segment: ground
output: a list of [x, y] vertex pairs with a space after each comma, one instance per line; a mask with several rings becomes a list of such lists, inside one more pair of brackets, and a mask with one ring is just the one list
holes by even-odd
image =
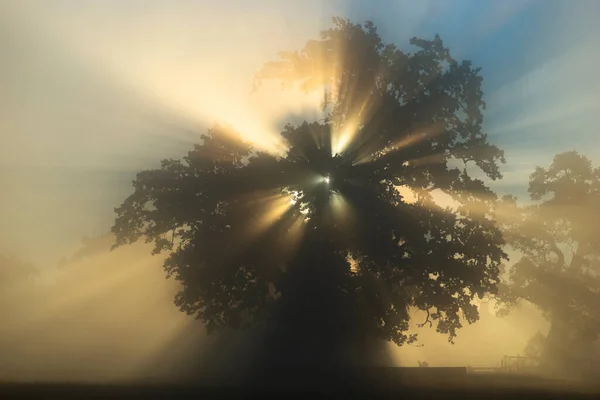
[[[387, 368], [369, 371], [379, 379], [367, 382], [354, 379], [350, 376], [333, 376], [325, 374], [287, 374], [280, 372], [267, 378], [264, 385], [259, 384], [260, 379], [255, 380], [254, 384], [248, 383], [242, 386], [188, 385], [131, 384], [111, 385], [58, 384], [8, 384], [0, 385], [0, 399], [20, 398], [145, 398], [213, 398], [212, 393], [219, 397], [223, 395], [232, 398], [248, 398], [252, 395], [283, 394], [302, 392], [322, 393], [328, 396], [345, 396], [363, 398], [381, 394], [388, 398], [398, 396], [404, 398], [420, 397], [433, 398], [532, 398], [538, 395], [542, 398], [597, 398], [600, 394], [600, 386], [578, 384], [555, 380], [547, 380], [537, 377], [494, 374], [467, 374], [466, 368]], [[369, 376], [369, 372], [359, 371], [362, 376]]]

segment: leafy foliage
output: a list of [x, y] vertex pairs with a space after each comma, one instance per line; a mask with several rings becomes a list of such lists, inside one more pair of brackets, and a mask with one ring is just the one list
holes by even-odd
[[[408, 333], [409, 307], [430, 310], [440, 332], [455, 336], [463, 315], [469, 323], [479, 318], [471, 299], [495, 291], [499, 264], [504, 257], [502, 238], [493, 218], [496, 197], [483, 181], [470, 177], [465, 166], [472, 161], [491, 179], [499, 179], [498, 162], [504, 162], [502, 152], [489, 143], [481, 128], [483, 107], [480, 70], [454, 60], [437, 35], [433, 40], [414, 39], [410, 42], [420, 50], [410, 55], [391, 45], [384, 45], [371, 22], [363, 26], [336, 18], [334, 27], [323, 32], [320, 40], [310, 40], [300, 52], [283, 53], [257, 74], [257, 86], [266, 79], [278, 79], [285, 85], [300, 85], [307, 91], [325, 89], [324, 121], [285, 126], [282, 134], [289, 148], [283, 159], [256, 151], [225, 126], [217, 126], [202, 136], [202, 141], [181, 160], [164, 160], [160, 169], [140, 172], [134, 183], [134, 192], [118, 209], [113, 231], [120, 246], [144, 238], [155, 243], [155, 252], [170, 252], [164, 268], [184, 285], [175, 302], [184, 311], [205, 321], [209, 329], [248, 326], [270, 315], [273, 325], [283, 326], [308, 348], [372, 336], [402, 344], [416, 340]], [[434, 201], [436, 191], [452, 196], [454, 208], [441, 206]], [[342, 131], [351, 131], [352, 137], [344, 149], [336, 150], [336, 139]], [[408, 202], [396, 188], [407, 185], [415, 193], [415, 201]], [[450, 166], [458, 159], [464, 167]]]

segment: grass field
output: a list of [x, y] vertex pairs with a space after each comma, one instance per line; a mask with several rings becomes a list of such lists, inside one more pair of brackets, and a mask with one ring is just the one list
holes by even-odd
[[203, 384], [124, 383], [100, 385], [96, 384], [54, 383], [0, 383], [0, 399], [50, 398], [55, 399], [78, 398], [137, 398], [141, 399], [166, 398], [214, 398], [224, 396], [231, 398], [265, 397], [269, 394], [286, 395], [301, 392], [323, 393], [330, 398], [348, 397], [369, 398], [374, 395], [384, 395], [389, 398], [507, 398], [528, 398], [537, 397], [549, 399], [600, 398], [600, 391], [597, 385], [547, 379], [531, 376], [523, 376], [494, 373], [481, 373], [467, 374], [465, 368], [385, 368], [359, 372], [365, 379], [352, 374], [347, 375], [320, 373], [297, 373], [282, 372], [257, 374], [252, 380], [237, 383], [233, 380], [226, 384], [208, 380]]

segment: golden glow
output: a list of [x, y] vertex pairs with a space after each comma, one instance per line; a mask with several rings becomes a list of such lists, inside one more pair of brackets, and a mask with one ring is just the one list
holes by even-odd
[[[406, 135], [401, 139], [385, 148], [373, 154], [366, 154], [355, 160], [355, 164], [360, 164], [370, 162], [380, 157], [393, 152], [407, 148], [419, 143], [424, 140], [432, 139], [441, 134], [445, 131], [445, 126], [443, 122], [438, 122], [419, 129]], [[406, 163], [431, 163], [439, 161], [439, 155], [432, 155], [421, 158], [423, 159], [407, 160]]]
[[332, 134], [332, 156], [338, 155], [342, 153], [349, 143], [352, 135], [350, 130], [346, 130], [338, 136], [340, 137], [335, 139], [335, 135]]
[[351, 116], [344, 121], [342, 125], [334, 124], [332, 128], [331, 143], [332, 154], [333, 156], [341, 154], [350, 146], [354, 144], [357, 139], [357, 135], [361, 127], [366, 121], [363, 120], [372, 110], [376, 106], [371, 96], [360, 93], [352, 93], [348, 96], [360, 96], [359, 99], [363, 99], [360, 103], [360, 105], [356, 111], [352, 111]]
[[[169, 12], [161, 12], [159, 7], [146, 10], [143, 17], [115, 22], [112, 30], [90, 28], [96, 24], [103, 24], [102, 16], [86, 15], [87, 10], [80, 10], [79, 18], [66, 18], [45, 7], [28, 10], [28, 20], [44, 33], [51, 46], [65, 48], [87, 66], [148, 103], [170, 112], [198, 127], [222, 123], [230, 125], [247, 140], [255, 144], [258, 149], [280, 155], [284, 154], [285, 146], [279, 134], [283, 122], [289, 114], [318, 113], [323, 97], [322, 92], [306, 93], [299, 88], [281, 91], [278, 83], [267, 81], [259, 91], [252, 92], [253, 75], [267, 59], [289, 45], [281, 35], [269, 35], [269, 39], [249, 46], [245, 43], [245, 34], [234, 29], [228, 30], [222, 27], [239, 25], [251, 29], [260, 29], [265, 26], [264, 16], [230, 15], [225, 22], [223, 15], [207, 18], [204, 23], [198, 23], [193, 10], [184, 9], [198, 7], [191, 4], [185, 7], [171, 8]], [[77, 23], [85, 19], [91, 25], [87, 28]]]
[[336, 126], [332, 126], [331, 141], [332, 156], [341, 155], [347, 147], [351, 144], [357, 133], [358, 126], [357, 122], [349, 121], [341, 128]]
[[[355, 79], [341, 78], [342, 71], [338, 69], [344, 65], [343, 60], [349, 58], [345, 55], [349, 50], [341, 46], [340, 48], [334, 49], [332, 57], [339, 61], [335, 63], [337, 68], [333, 76], [333, 82], [341, 82], [341, 87], [338, 88], [339, 92], [333, 93], [334, 97], [342, 93], [345, 99], [339, 99], [344, 103], [349, 104], [349, 109], [345, 111], [346, 117], [342, 125], [333, 125], [331, 148], [333, 155], [342, 154], [348, 147], [356, 144], [357, 134], [362, 126], [371, 121], [366, 119], [375, 113], [373, 112], [379, 105], [380, 98], [373, 94], [380, 90], [377, 88], [378, 82], [375, 80], [368, 85], [371, 87], [359, 87], [359, 80]], [[376, 77], [381, 76], [384, 71], [385, 65], [380, 65], [374, 75]], [[353, 73], [353, 71], [343, 71], [346, 73]]]
[[480, 302], [478, 307], [480, 312], [480, 321], [472, 325], [466, 324], [460, 330], [454, 344], [449, 344], [446, 337], [429, 328], [428, 324], [421, 328], [416, 326], [426, 319], [426, 312], [414, 310], [410, 312], [411, 318], [411, 332], [418, 333], [421, 346], [406, 346], [402, 347], [392, 346], [396, 361], [400, 366], [418, 366], [418, 361], [427, 361], [430, 366], [450, 366], [493, 367], [498, 365], [504, 355], [515, 355], [523, 352], [527, 342], [532, 335], [539, 331], [544, 331], [548, 330], [548, 324], [533, 305], [527, 303], [517, 312], [502, 318], [496, 317], [493, 302]]
[[280, 194], [257, 199], [261, 204], [262, 211], [259, 217], [254, 224], [250, 234], [259, 236], [277, 221], [294, 205], [295, 205], [297, 200], [291, 195]]
[[138, 244], [110, 252], [106, 250], [81, 261], [72, 262], [62, 267], [51, 283], [36, 284], [30, 306], [16, 299], [8, 306], [13, 310], [12, 317], [3, 322], [0, 345], [10, 345], [19, 355], [14, 360], [9, 357], [0, 360], [1, 379], [28, 380], [41, 380], [100, 381], [133, 379], [142, 375], [144, 369], [153, 369], [147, 359], [160, 350], [194, 321], [173, 306], [173, 296], [179, 288], [178, 283], [172, 280], [166, 281], [162, 267], [163, 256], [150, 257], [151, 245]]
[[[448, 207], [455, 208], [458, 204], [451, 196], [440, 190], [428, 191], [424, 192], [406, 185], [396, 186], [396, 188], [402, 197], [403, 195], [403, 202], [410, 204], [419, 204], [424, 206], [428, 206], [432, 205], [444, 209]], [[427, 194], [430, 199], [423, 197], [423, 194]]]
[[[255, 192], [242, 200], [242, 204], [246, 204], [251, 207], [258, 206], [259, 217], [249, 226], [245, 227], [244, 236], [239, 238], [238, 246], [231, 251], [242, 251], [259, 239], [271, 228], [277, 224], [279, 228], [285, 227], [286, 231], [284, 238], [287, 244], [285, 250], [286, 254], [292, 255], [296, 249], [302, 236], [305, 218], [303, 217], [309, 212], [305, 204], [301, 202], [302, 196], [298, 191], [285, 191], [281, 192], [281, 188], [272, 190]], [[290, 212], [294, 208], [299, 209], [301, 217]]]
[[417, 197], [415, 193], [408, 185], [397, 186], [396, 188], [402, 197], [404, 202], [409, 204], [413, 204], [417, 201]]
[[[303, 93], [299, 88], [280, 92], [278, 84], [266, 82], [259, 92], [250, 94], [253, 73], [280, 49], [289, 47], [288, 37], [270, 32], [274, 24], [277, 32], [289, 32], [286, 22], [277, 15], [267, 20], [252, 13], [224, 13], [219, 19], [210, 14], [199, 24], [193, 11], [149, 9], [130, 21], [94, 18], [81, 9], [76, 19], [67, 13], [61, 17], [46, 18], [46, 12], [40, 12], [39, 20], [22, 25], [48, 28], [54, 35], [37, 35], [46, 49], [65, 48], [72, 52], [88, 67], [107, 80], [96, 83], [116, 84], [127, 93], [142, 97], [141, 105], [152, 104], [198, 126], [209, 126], [216, 122], [226, 122], [263, 150], [282, 155], [286, 148], [277, 134], [289, 115], [317, 111], [324, 92]], [[70, 271], [59, 275], [29, 311], [21, 300], [10, 303], [11, 321], [2, 321], [0, 336], [2, 343], [27, 349], [30, 353], [20, 360], [0, 359], [0, 371], [15, 371], [14, 378], [90, 380], [97, 378], [130, 378], [188, 324], [190, 320], [173, 307], [172, 295], [178, 289], [174, 281], [164, 281], [160, 257], [149, 258], [150, 246], [137, 246], [133, 249], [105, 253], [71, 267]], [[507, 324], [484, 313], [483, 322], [462, 329], [455, 346], [447, 345], [445, 338], [430, 330], [421, 332], [427, 345], [422, 348], [406, 347], [400, 350], [400, 363], [416, 365], [416, 359], [436, 365], [487, 364], [498, 355], [519, 353], [530, 333], [544, 323], [526, 317]], [[577, 114], [598, 104], [592, 93], [582, 97], [577, 86], [566, 80], [569, 91], [559, 105], [537, 104], [532, 113], [522, 113], [521, 119], [505, 119], [506, 125], [496, 125], [494, 132], [546, 126], [542, 123]], [[354, 117], [333, 130], [331, 147], [334, 154], [340, 154], [357, 140], [357, 132], [375, 105], [372, 97], [355, 87], [344, 87], [359, 105], [353, 112]], [[254, 201], [263, 202], [267, 211], [253, 228], [255, 237], [281, 219], [291, 207], [301, 207], [301, 214], [309, 214], [298, 197], [264, 193], [256, 195]], [[490, 103], [513, 103], [520, 95], [525, 80], [531, 86], [550, 87], [547, 82], [552, 76], [574, 76], [568, 73], [544, 73], [536, 72], [495, 95]], [[48, 237], [64, 235], [57, 222], [72, 219], [72, 210], [66, 209], [55, 221], [39, 222], [31, 212], [28, 232], [44, 232]], [[135, 129], [127, 119], [115, 132], [111, 152], [128, 141], [135, 143], [147, 132]], [[386, 153], [414, 145], [442, 131], [434, 126], [419, 130], [381, 152]], [[332, 213], [338, 223], [347, 223], [352, 213], [342, 196], [335, 194], [331, 197]], [[298, 244], [304, 231], [304, 219], [300, 217], [290, 221], [289, 242]], [[573, 54], [566, 54], [554, 70], [567, 70], [566, 65], [586, 65], [593, 71], [594, 62], [573, 62]], [[270, 26], [264, 41], [254, 41], [247, 47], [247, 32], [264, 30]], [[72, 137], [89, 130], [90, 122], [84, 118], [77, 125], [69, 125]], [[435, 204], [451, 207], [456, 203], [445, 193], [433, 193]], [[2, 155], [15, 160], [31, 148], [6, 146], [9, 151]], [[416, 203], [419, 195], [411, 187], [400, 187], [407, 203]], [[29, 163], [50, 159], [48, 147], [27, 158]], [[13, 203], [32, 204], [22, 198], [38, 198], [39, 192], [14, 195]], [[406, 162], [417, 164], [437, 162], [435, 155]], [[318, 72], [322, 80], [330, 75], [325, 67], [333, 64], [324, 60]], [[317, 28], [311, 25], [299, 37], [306, 38], [315, 33]], [[93, 105], [83, 91], [76, 103]], [[70, 136], [62, 137], [64, 148], [75, 147]], [[28, 120], [45, 120], [32, 113], [21, 111]], [[37, 238], [37, 242], [41, 253], [46, 240]], [[105, 29], [107, 21], [121, 28]], [[54, 132], [64, 131], [59, 124], [52, 126]], [[22, 226], [17, 219], [4, 225]], [[315, 182], [328, 182], [328, 177], [318, 177]], [[14, 121], [9, 120], [7, 132], [13, 130]], [[52, 91], [52, 102], [62, 98]], [[593, 51], [585, 49], [580, 61]], [[77, 232], [93, 228], [77, 226]], [[161, 134], [175, 136], [166, 128]], [[54, 4], [43, 11], [61, 8]], [[335, 57], [342, 55], [344, 50], [340, 48]], [[346, 80], [347, 85], [354, 85], [356, 81]], [[422, 316], [412, 314], [419, 323]], [[53, 143], [56, 135], [47, 135]], [[21, 243], [30, 239], [24, 234]], [[82, 151], [83, 157], [94, 156]], [[89, 215], [97, 209], [90, 206]], [[103, 120], [107, 115], [94, 115]], [[355, 263], [350, 269], [357, 272]], [[551, 111], [562, 110], [562, 115]], [[41, 141], [42, 147], [50, 142]]]

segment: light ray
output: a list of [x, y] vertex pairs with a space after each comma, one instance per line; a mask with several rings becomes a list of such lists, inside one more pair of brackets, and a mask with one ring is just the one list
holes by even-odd
[[415, 130], [412, 132], [405, 135], [400, 139], [385, 148], [370, 154], [365, 154], [359, 157], [354, 163], [355, 165], [369, 163], [394, 152], [404, 150], [420, 143], [425, 140], [432, 139], [445, 132], [445, 124], [442, 122], [437, 122]]
[[[353, 79], [347, 79], [339, 80], [346, 86], [339, 91], [345, 93], [347, 98], [351, 99], [349, 104], [359, 104], [347, 112], [345, 120], [341, 123], [334, 124], [331, 139], [332, 155], [342, 154], [349, 148], [359, 146], [365, 143], [356, 143], [359, 139], [360, 130], [375, 113], [374, 112], [381, 100], [378, 96], [377, 77], [381, 76], [384, 71], [385, 65], [380, 65], [374, 75], [375, 79], [371, 84], [371, 88], [358, 88], [357, 80]], [[344, 59], [344, 53], [338, 55], [338, 59]], [[369, 138], [362, 138], [363, 141]]]
[[345, 200], [343, 195], [333, 192], [329, 199], [329, 206], [331, 210], [331, 214], [334, 222], [340, 230], [345, 231], [351, 227], [354, 219], [354, 211], [349, 203]]
[[406, 164], [413, 167], [418, 167], [438, 164], [442, 164], [447, 162], [447, 155], [443, 153], [437, 153], [439, 154], [434, 154], [418, 158], [412, 159], [405, 161]]
[[291, 201], [294, 197], [287, 195], [281, 195], [279, 197], [266, 201], [264, 211], [260, 217], [257, 220], [252, 230], [254, 235], [260, 235], [282, 217], [292, 206]]
[[[145, 363], [147, 358], [194, 321], [173, 306], [173, 297], [179, 287], [176, 281], [166, 281], [161, 267], [162, 257], [149, 256], [151, 246], [145, 244], [116, 250], [112, 252], [106, 250], [79, 261], [73, 261], [63, 267], [62, 272], [52, 281], [36, 288], [38, 295], [34, 300], [35, 307], [30, 307], [16, 318], [6, 322], [0, 344], [11, 344], [22, 364], [8, 360], [0, 360], [3, 371], [13, 370], [14, 376], [3, 374], [2, 379], [49, 381], [71, 380], [102, 381], [126, 380], [138, 377], [142, 368], [153, 368]], [[16, 304], [9, 306], [17, 311], [20, 306]]]
[[[302, 114], [319, 109], [322, 97], [317, 93], [305, 94], [298, 88], [282, 92], [276, 83], [267, 83], [257, 92], [251, 94], [251, 87], [253, 68], [245, 69], [243, 74], [239, 73], [239, 60], [257, 70], [264, 61], [263, 53], [271, 49], [273, 54], [283, 46], [275, 36], [268, 42], [262, 43], [262, 52], [253, 47], [251, 52], [227, 52], [225, 43], [238, 41], [240, 32], [223, 37], [222, 25], [212, 23], [199, 25], [180, 9], [179, 13], [162, 13], [157, 10], [148, 10], [144, 15], [128, 24], [122, 24], [107, 34], [105, 29], [86, 29], [86, 35], [74, 35], [72, 30], [81, 28], [74, 25], [74, 21], [65, 21], [65, 17], [44, 18], [40, 10], [32, 10], [28, 19], [38, 22], [37, 26], [48, 38], [61, 45], [53, 47], [67, 49], [83, 63], [107, 76], [111, 76], [118, 84], [136, 92], [158, 108], [167, 107], [177, 112], [182, 118], [194, 122], [195, 126], [210, 125], [216, 122], [231, 125], [246, 140], [253, 142], [258, 149], [278, 155], [284, 155], [285, 146], [279, 135], [280, 123], [289, 113]], [[208, 45], [205, 49], [209, 54], [189, 52], [189, 37], [210, 37], [206, 30], [214, 30], [222, 42], [220, 46]], [[248, 19], [245, 15], [244, 20], [245, 25], [260, 26], [265, 22], [262, 18]], [[148, 46], [147, 37], [139, 32], [153, 32], [152, 46]], [[90, 24], [100, 23], [103, 19], [88, 15]], [[129, 35], [122, 35], [124, 29], [130, 31]], [[105, 32], [99, 36], [92, 32]]]
[[235, 248], [231, 252], [242, 253], [258, 241], [272, 229], [281, 230], [285, 244], [283, 252], [289, 256], [294, 253], [303, 234], [304, 222], [307, 211], [306, 204], [302, 202], [302, 196], [300, 192], [280, 189], [258, 191], [243, 197], [240, 202], [250, 210], [257, 212], [259, 216], [241, 230]]
[[417, 199], [418, 199], [416, 193], [412, 190], [410, 186], [406, 185], [396, 186], [396, 190], [399, 192], [403, 199], [402, 201], [408, 204], [412, 204], [416, 203]]

